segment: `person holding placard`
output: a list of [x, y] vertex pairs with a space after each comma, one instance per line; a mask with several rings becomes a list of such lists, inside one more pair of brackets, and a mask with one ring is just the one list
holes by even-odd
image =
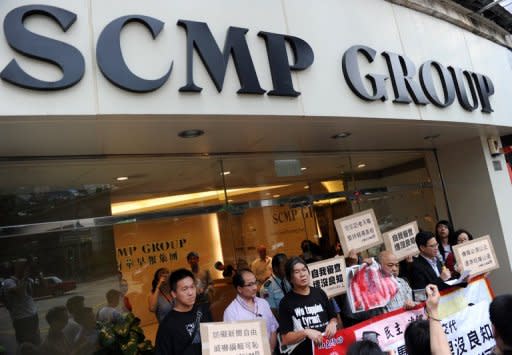
[[[384, 307], [387, 312], [389, 312], [400, 308], [411, 309], [415, 307], [415, 303], [412, 296], [412, 290], [406, 280], [399, 277], [399, 262], [397, 257], [390, 251], [384, 250], [378, 255], [378, 262], [380, 266], [380, 269], [383, 275], [396, 283], [397, 287], [397, 291], [391, 300]], [[371, 259], [366, 261], [371, 263]], [[388, 283], [383, 283], [384, 287]]]
[[330, 338], [337, 332], [337, 318], [332, 305], [324, 291], [319, 288], [309, 286], [310, 284], [310, 271], [305, 261], [299, 257], [291, 257], [286, 264], [286, 276], [292, 286], [292, 291], [285, 295], [281, 301], [279, 307], [279, 320], [281, 339], [281, 344], [287, 346], [286, 352], [295, 355], [303, 355], [312, 354], [312, 346], [311, 341], [320, 344], [324, 336]]
[[237, 296], [229, 305], [224, 312], [223, 322], [247, 320], [264, 319], [266, 324], [267, 334], [269, 340], [270, 348], [274, 349], [277, 343], [276, 332], [279, 325], [270, 308], [269, 304], [262, 298], [256, 297], [258, 290], [258, 282], [253, 272], [247, 268], [239, 271], [233, 276], [233, 284], [237, 291]]
[[[445, 266], [450, 270], [452, 274], [457, 275], [460, 273], [460, 270], [456, 270], [459, 268], [456, 264], [456, 262], [455, 257], [453, 252], [451, 252], [447, 257], [446, 259]], [[473, 236], [467, 231], [463, 229], [460, 229], [455, 232], [455, 236], [457, 241], [457, 245], [468, 241], [473, 240]]]

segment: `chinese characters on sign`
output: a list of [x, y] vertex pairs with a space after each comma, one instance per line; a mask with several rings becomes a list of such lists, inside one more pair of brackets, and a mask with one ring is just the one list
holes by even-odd
[[270, 347], [266, 333], [266, 326], [264, 320], [260, 319], [261, 320], [232, 322], [228, 323], [219, 322], [215, 323], [200, 323], [200, 329], [202, 344], [202, 354], [211, 355], [217, 354], [228, 355], [271, 355]]
[[399, 260], [405, 259], [405, 258], [419, 254], [419, 251], [415, 242], [415, 237], [419, 230], [418, 226], [416, 221], [414, 221], [382, 234], [386, 248], [386, 249], [392, 252], [396, 255]]
[[154, 265], [158, 264], [167, 265], [169, 262], [178, 261], [178, 250], [183, 249], [187, 242], [187, 238], [163, 241], [155, 241], [137, 245], [131, 245], [124, 247], [116, 247], [116, 254], [118, 266], [118, 270], [122, 272]]
[[346, 292], [346, 288], [345, 275], [346, 271], [345, 260], [343, 257], [335, 257], [333, 258], [308, 264], [311, 275], [311, 281], [310, 285], [316, 287], [320, 288], [326, 293], [329, 298]]
[[469, 271], [471, 277], [472, 276], [482, 274], [500, 267], [496, 256], [490, 236], [486, 235], [477, 239], [453, 246], [453, 249], [457, 263], [461, 267], [463, 271]]
[[344, 254], [347, 256], [350, 250], [357, 252], [364, 250], [382, 243], [382, 238], [375, 214], [372, 208], [352, 215], [335, 220], [334, 222]]

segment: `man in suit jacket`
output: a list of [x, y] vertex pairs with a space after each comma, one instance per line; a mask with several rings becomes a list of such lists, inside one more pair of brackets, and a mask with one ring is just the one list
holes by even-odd
[[429, 232], [419, 232], [416, 236], [416, 243], [421, 254], [413, 260], [410, 273], [411, 277], [410, 282], [412, 289], [424, 289], [429, 284], [436, 284], [439, 290], [445, 289], [451, 287], [444, 282], [451, 278], [450, 271], [445, 267], [442, 264], [436, 256], [439, 252], [438, 243], [434, 235]]

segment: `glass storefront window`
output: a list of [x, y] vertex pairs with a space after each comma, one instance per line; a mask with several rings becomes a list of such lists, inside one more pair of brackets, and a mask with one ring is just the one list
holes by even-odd
[[[424, 152], [351, 152], [347, 153], [233, 156], [221, 157], [154, 157], [126, 159], [43, 161], [2, 164], [0, 171], [10, 173], [0, 191], [1, 209], [7, 213], [0, 226], [0, 258], [3, 281], [16, 274], [13, 266], [23, 261], [29, 266], [26, 272], [33, 281], [31, 295], [37, 310], [41, 340], [45, 339], [49, 328], [44, 317], [52, 307], [65, 305], [70, 298], [82, 295], [95, 316], [107, 304], [106, 293], [115, 289], [120, 300], [114, 309], [121, 313], [130, 308], [141, 320], [146, 336], [154, 340], [158, 322], [147, 306], [155, 272], [161, 268], [174, 269], [190, 266], [186, 255], [197, 252], [199, 269], [209, 271], [211, 282], [207, 296], [215, 319], [220, 321], [224, 309], [234, 297], [234, 288], [215, 266], [218, 261], [236, 268], [247, 267], [258, 257], [257, 246], [264, 245], [269, 256], [280, 254], [329, 257], [335, 253], [338, 239], [333, 220], [370, 208], [374, 209], [382, 232], [414, 220], [423, 228], [431, 230], [437, 217], [433, 190]], [[0, 314], [0, 343], [11, 353], [17, 345], [12, 317], [4, 296]], [[301, 249], [304, 239], [313, 242], [317, 249]]]

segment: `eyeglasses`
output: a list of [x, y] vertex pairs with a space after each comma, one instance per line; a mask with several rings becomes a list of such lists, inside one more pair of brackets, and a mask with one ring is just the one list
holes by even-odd
[[256, 282], [250, 282], [244, 285], [243, 287], [249, 287], [258, 286], [259, 282], [258, 284], [258, 281], [254, 281]]

